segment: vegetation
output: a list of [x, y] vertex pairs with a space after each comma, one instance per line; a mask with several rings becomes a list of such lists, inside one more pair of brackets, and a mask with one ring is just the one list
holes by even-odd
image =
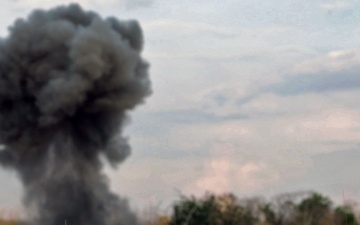
[[[277, 196], [269, 200], [262, 198], [255, 198], [239, 199], [235, 195], [231, 194], [214, 195], [209, 193], [199, 198], [192, 196], [181, 196], [179, 200], [175, 202], [169, 215], [161, 215], [158, 208], [149, 208], [142, 217], [144, 225], [360, 225], [359, 220], [359, 216], [352, 205], [346, 204], [339, 206], [334, 206], [333, 202], [327, 197], [321, 194], [314, 192], [296, 192], [298, 193], [282, 194]], [[0, 225], [20, 225], [21, 223], [12, 217], [9, 219], [0, 219]]]
[[169, 216], [169, 222], [165, 225], [359, 225], [359, 219], [352, 206], [348, 205], [333, 207], [332, 201], [327, 197], [318, 193], [312, 192], [297, 192], [299, 193], [283, 194], [275, 197], [269, 201], [262, 198], [258, 198], [238, 199], [234, 194], [225, 194], [221, 195], [207, 194], [200, 198], [182, 196], [173, 206], [172, 212]]

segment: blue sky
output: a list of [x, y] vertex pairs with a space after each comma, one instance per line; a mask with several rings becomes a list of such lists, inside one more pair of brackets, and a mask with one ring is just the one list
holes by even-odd
[[[125, 130], [133, 149], [131, 157], [116, 171], [107, 168], [113, 190], [117, 193], [127, 196], [135, 207], [140, 208], [152, 204], [160, 204], [165, 209], [180, 193], [200, 195], [208, 190], [218, 193], [230, 191], [240, 196], [262, 195], [270, 196], [283, 192], [307, 190], [314, 190], [325, 193], [338, 201], [358, 198], [360, 183], [360, 165], [357, 160], [360, 156], [360, 49], [358, 45], [360, 36], [360, 2], [353, 0], [306, 0], [302, 1], [258, 0], [182, 0], [82, 0], [77, 2], [87, 9], [96, 11], [103, 16], [115, 16], [121, 19], [135, 18], [141, 23], [145, 36], [145, 50], [143, 55], [151, 64], [151, 76], [154, 94], [144, 104], [131, 113], [132, 121]], [[8, 27], [17, 17], [24, 17], [35, 8], [51, 8], [59, 3], [54, 0], [5, 0], [1, 8], [0, 35], [6, 36]], [[0, 207], [15, 207], [19, 205], [21, 188], [14, 173], [0, 171]]]

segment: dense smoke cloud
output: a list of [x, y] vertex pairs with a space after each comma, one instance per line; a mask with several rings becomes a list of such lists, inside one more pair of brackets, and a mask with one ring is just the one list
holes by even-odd
[[24, 202], [27, 208], [32, 210], [35, 222], [42, 225], [61, 225], [66, 220], [68, 225], [101, 225], [120, 224], [137, 224], [136, 219], [129, 209], [126, 201], [109, 192], [106, 177], [100, 173], [102, 166], [100, 158], [102, 154], [114, 167], [129, 155], [130, 149], [126, 139], [121, 136], [121, 129], [126, 121], [126, 113], [140, 103], [150, 94], [150, 83], [147, 72], [148, 64], [139, 56], [143, 46], [142, 33], [137, 21], [119, 21], [115, 18], [104, 19], [95, 13], [83, 11], [77, 4], [52, 9], [48, 11], [36, 10], [26, 19], [18, 19], [9, 29], [9, 36], [0, 40], [0, 144], [5, 145], [5, 150], [0, 151], [0, 164], [4, 167], [16, 170], [23, 183], [25, 191]]

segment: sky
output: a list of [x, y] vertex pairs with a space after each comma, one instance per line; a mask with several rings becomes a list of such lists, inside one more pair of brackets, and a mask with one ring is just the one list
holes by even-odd
[[[312, 190], [320, 192], [339, 202], [350, 200], [360, 201], [360, 148], [360, 48], [358, 44], [360, 36], [360, 2], [356, 0], [204, 0], [76, 0], [84, 9], [96, 11], [103, 17], [114, 16], [120, 19], [137, 19], [143, 28], [145, 39], [145, 47], [143, 55], [151, 64], [150, 72], [153, 94], [146, 102], [131, 113], [131, 123], [124, 129], [132, 147], [132, 155], [116, 170], [106, 167], [104, 172], [108, 174], [112, 190], [122, 196], [127, 196], [133, 207], [138, 209], [155, 205], [167, 210], [173, 201], [183, 194], [201, 196], [207, 191], [217, 193], [232, 192], [241, 197], [254, 196], [272, 196], [285, 192]], [[9, 26], [19, 17], [25, 17], [35, 8], [47, 9], [59, 5], [59, 0], [3, 0], [1, 9], [0, 36], [5, 37]], [[15, 208], [21, 205], [21, 186], [14, 172], [0, 170], [0, 208]], [[74, 1], [63, 0], [63, 5]]]

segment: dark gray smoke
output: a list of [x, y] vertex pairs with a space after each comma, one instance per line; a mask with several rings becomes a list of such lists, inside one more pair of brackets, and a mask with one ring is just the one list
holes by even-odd
[[101, 172], [103, 155], [114, 167], [129, 155], [130, 149], [126, 139], [121, 136], [123, 126], [126, 122], [126, 113], [140, 103], [150, 94], [150, 83], [147, 71], [149, 65], [139, 56], [143, 46], [142, 33], [137, 21], [120, 21], [115, 18], [104, 19], [95, 13], [83, 11], [78, 5], [72, 4], [47, 11], [39, 10], [33, 11], [27, 19], [18, 19], [9, 30], [9, 36], [0, 40], [0, 144], [6, 147], [0, 153], [0, 164], [4, 167], [16, 170], [23, 183], [25, 191], [24, 203], [33, 213], [35, 222], [41, 225], [64, 225], [66, 220], [67, 225], [106, 225], [121, 224], [130, 225], [137, 224], [136, 218], [129, 209], [126, 201], [109, 192], [106, 178]]

